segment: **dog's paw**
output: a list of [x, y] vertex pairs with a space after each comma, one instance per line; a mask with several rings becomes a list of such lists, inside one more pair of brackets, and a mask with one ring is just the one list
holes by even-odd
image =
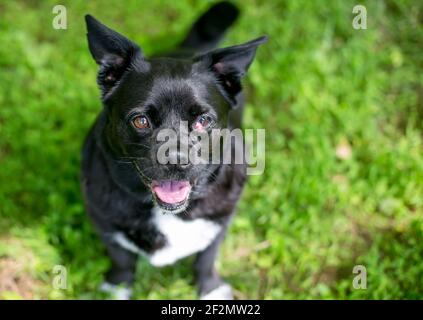
[[116, 285], [106, 282], [104, 282], [100, 287], [100, 291], [104, 292], [110, 296], [110, 299], [117, 300], [130, 300], [132, 292], [133, 291], [129, 288], [125, 286], [121, 285]]
[[230, 285], [226, 283], [222, 283], [216, 288], [205, 294], [202, 294], [200, 298], [202, 300], [233, 300], [233, 296], [232, 289]]

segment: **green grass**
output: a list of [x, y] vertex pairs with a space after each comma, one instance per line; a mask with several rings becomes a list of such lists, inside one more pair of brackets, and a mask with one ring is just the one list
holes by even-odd
[[[245, 128], [266, 128], [266, 169], [263, 175], [251, 177], [228, 235], [222, 248], [218, 269], [235, 288], [237, 298], [279, 299], [386, 299], [421, 298], [423, 294], [423, 54], [422, 1], [367, 1], [368, 30], [354, 30], [351, 25], [355, 1], [239, 1], [242, 11], [242, 17], [225, 39], [225, 45], [240, 43], [264, 34], [269, 34], [270, 42], [261, 48], [245, 82], [248, 98]], [[19, 277], [30, 277], [33, 298], [102, 298], [96, 290], [109, 263], [102, 246], [85, 215], [78, 183], [81, 144], [87, 131], [100, 109], [99, 94], [95, 83], [96, 69], [87, 48], [83, 15], [89, 13], [139, 43], [147, 54], [170, 48], [181, 38], [196, 16], [209, 5], [209, 1], [113, 1], [63, 1], [68, 10], [68, 30], [54, 30], [51, 26], [53, 1], [10, 1], [0, 0], [0, 276], [3, 260], [20, 261]], [[190, 264], [192, 257], [175, 266], [156, 270], [141, 260], [135, 288], [136, 299], [196, 298]], [[68, 267], [68, 290], [52, 289], [53, 267], [56, 263]], [[367, 290], [352, 289], [353, 267], [359, 264], [367, 266]], [[3, 289], [0, 298], [25, 297], [24, 293]], [[348, 151], [345, 157], [336, 156], [342, 148]]]

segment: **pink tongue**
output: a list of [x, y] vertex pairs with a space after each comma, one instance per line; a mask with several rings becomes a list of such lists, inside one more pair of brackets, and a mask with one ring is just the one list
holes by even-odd
[[152, 187], [154, 192], [160, 200], [166, 203], [173, 204], [184, 201], [187, 198], [191, 188], [189, 181], [163, 181], [159, 182], [153, 181]]

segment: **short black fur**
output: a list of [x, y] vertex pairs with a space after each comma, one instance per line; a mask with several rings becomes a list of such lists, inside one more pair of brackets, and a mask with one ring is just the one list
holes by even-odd
[[[214, 270], [214, 262], [220, 244], [242, 191], [246, 178], [246, 164], [161, 165], [156, 161], [155, 156], [160, 145], [156, 138], [160, 129], [171, 128], [179, 133], [179, 124], [182, 119], [192, 125], [200, 115], [208, 115], [213, 122], [212, 128], [240, 128], [243, 103], [241, 88], [241, 80], [252, 62], [258, 45], [266, 41], [265, 36], [242, 45], [221, 49], [214, 49], [229, 26], [233, 24], [238, 15], [238, 9], [230, 3], [223, 2], [214, 6], [196, 22], [187, 37], [175, 51], [159, 57], [146, 58], [136, 44], [105, 26], [89, 15], [86, 18], [88, 43], [91, 54], [99, 66], [98, 82], [102, 95], [103, 108], [88, 135], [83, 148], [81, 183], [87, 211], [107, 248], [113, 264], [105, 279], [112, 284], [133, 284], [137, 255], [118, 246], [112, 236], [119, 231], [145, 252], [152, 253], [166, 245], [166, 236], [160, 233], [151, 221], [154, 206], [169, 211], [180, 209], [159, 202], [151, 190], [151, 181], [170, 180], [188, 180], [192, 185], [192, 190], [182, 212], [176, 213], [180, 219], [191, 221], [202, 218], [222, 225], [222, 230], [210, 246], [198, 254], [195, 266], [201, 296], [220, 286], [222, 281]], [[138, 130], [130, 124], [133, 118], [140, 115], [147, 118], [151, 128]]]

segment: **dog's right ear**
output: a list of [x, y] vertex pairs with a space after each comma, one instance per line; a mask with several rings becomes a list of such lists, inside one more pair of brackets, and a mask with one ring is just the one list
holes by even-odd
[[147, 62], [143, 58], [141, 49], [134, 43], [122, 35], [104, 25], [90, 15], [85, 16], [87, 31], [87, 37], [90, 51], [95, 61], [100, 67], [97, 81], [102, 91], [103, 97], [114, 87], [131, 65], [139, 67], [147, 66]]
[[195, 58], [194, 61], [198, 62], [201, 66], [205, 67], [214, 73], [228, 100], [234, 107], [237, 103], [237, 99], [236, 97], [242, 88], [241, 82], [241, 78], [245, 75], [255, 56], [258, 46], [267, 42], [268, 38], [267, 36], [263, 36], [243, 44], [211, 51]]

